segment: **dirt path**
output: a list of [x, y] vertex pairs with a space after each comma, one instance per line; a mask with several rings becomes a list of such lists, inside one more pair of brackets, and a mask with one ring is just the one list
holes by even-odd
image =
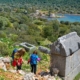
[[0, 78], [2, 76], [4, 79], [9, 80], [22, 80], [23, 79], [22, 75], [21, 75], [18, 73], [12, 73], [8, 71], [4, 72], [6, 71], [0, 70]]

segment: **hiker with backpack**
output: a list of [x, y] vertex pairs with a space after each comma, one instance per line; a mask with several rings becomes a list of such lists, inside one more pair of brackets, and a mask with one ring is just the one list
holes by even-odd
[[16, 64], [17, 68], [17, 72], [19, 70], [21, 70], [23, 61], [22, 56], [24, 56], [26, 51], [25, 52], [25, 48], [24, 50], [23, 48], [19, 50], [16, 56], [18, 57], [17, 60], [17, 66]]
[[14, 56], [16, 52], [17, 54], [18, 49], [15, 48], [12, 52], [11, 56], [12, 60], [11, 59], [11, 64], [14, 68], [16, 65], [16, 61], [14, 60]]
[[40, 61], [40, 59], [37, 54], [37, 53], [36, 49], [31, 55], [29, 61], [28, 59], [28, 63], [30, 63], [31, 68], [31, 72], [35, 74], [36, 74], [37, 68], [37, 61]]
[[16, 53], [14, 54], [14, 58], [12, 64], [12, 66], [17, 68], [17, 72], [19, 70], [21, 70], [22, 65], [23, 61], [22, 56], [24, 56], [25, 52], [25, 49], [21, 48], [22, 49], [18, 49]]

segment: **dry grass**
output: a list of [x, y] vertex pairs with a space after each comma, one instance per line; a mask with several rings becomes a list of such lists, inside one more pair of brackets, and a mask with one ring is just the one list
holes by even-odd
[[0, 70], [0, 78], [1, 76], [5, 79], [2, 80], [22, 80], [23, 77], [21, 77], [23, 76], [18, 73], [13, 73], [6, 71], [6, 72], [2, 70]]

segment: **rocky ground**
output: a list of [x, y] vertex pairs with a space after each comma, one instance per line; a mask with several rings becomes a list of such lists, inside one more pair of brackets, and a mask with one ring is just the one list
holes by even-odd
[[37, 74], [35, 76], [34, 74], [30, 72], [26, 72], [22, 70], [21, 69], [18, 73], [14, 68], [12, 68], [10, 64], [10, 60], [9, 57], [3, 58], [4, 57], [0, 57], [0, 78], [4, 78], [2, 79], [0, 79], [1, 80], [6, 80], [4, 79], [9, 80], [61, 80], [61, 78], [57, 76], [55, 76], [55, 77], [50, 75], [49, 70], [49, 69], [46, 68], [48, 67], [44, 67], [38, 66]]

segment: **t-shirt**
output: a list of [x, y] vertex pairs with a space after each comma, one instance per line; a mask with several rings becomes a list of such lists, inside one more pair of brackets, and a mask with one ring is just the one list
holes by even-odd
[[23, 62], [21, 57], [19, 58], [14, 58], [13, 62], [12, 63], [13, 68], [14, 67], [18, 65], [22, 65], [22, 61]]
[[30, 57], [30, 64], [37, 64], [38, 55], [34, 54], [33, 53]]
[[23, 63], [21, 56], [17, 61], [17, 65], [22, 65], [22, 61]]

